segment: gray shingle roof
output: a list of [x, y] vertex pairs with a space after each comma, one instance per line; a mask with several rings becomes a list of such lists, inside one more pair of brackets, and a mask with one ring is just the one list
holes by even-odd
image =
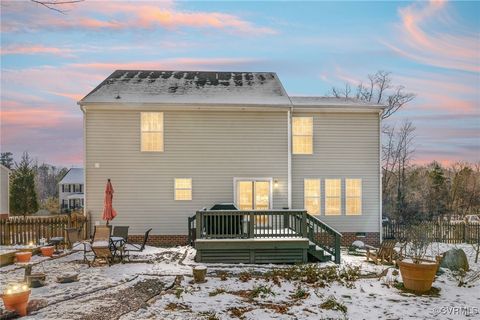
[[272, 72], [226, 72], [204, 71], [163, 71], [141, 70], [117, 70], [79, 102], [79, 104], [94, 103], [143, 103], [198, 104], [217, 104], [290, 105], [289, 98], [276, 74]]
[[82, 168], [71, 168], [65, 175], [59, 183], [60, 184], [84, 184], [84, 169]]

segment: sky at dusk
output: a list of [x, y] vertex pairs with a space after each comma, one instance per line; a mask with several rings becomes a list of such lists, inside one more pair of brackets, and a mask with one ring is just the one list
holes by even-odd
[[444, 1], [418, 2], [248, 2], [100, 1], [90, 0], [62, 7], [66, 12], [62, 14], [45, 8], [30, 1], [1, 1], [1, 152], [12, 151], [17, 158], [25, 150], [40, 161], [58, 165], [83, 165], [83, 129], [82, 114], [76, 103], [80, 99], [116, 69], [203, 70], [238, 71], [276, 71], [289, 95], [326, 95], [331, 86], [342, 86], [346, 81], [353, 87], [366, 80], [367, 75], [378, 70], [392, 71], [395, 83], [418, 95], [415, 100], [388, 120], [389, 124], [398, 125], [405, 119], [411, 119], [416, 127], [415, 160], [419, 164], [437, 160], [445, 164], [460, 160], [480, 162], [480, 2], [448, 2]]

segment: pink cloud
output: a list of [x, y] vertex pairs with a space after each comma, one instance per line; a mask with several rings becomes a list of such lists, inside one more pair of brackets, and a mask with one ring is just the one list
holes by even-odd
[[23, 44], [21, 45], [15, 45], [6, 47], [0, 49], [0, 55], [27, 54], [47, 54], [62, 55], [66, 55], [70, 54], [74, 51], [66, 48], [50, 47], [42, 45], [31, 45]]
[[383, 43], [397, 54], [424, 64], [450, 69], [454, 69], [472, 72], [480, 72], [480, 67], [478, 56], [480, 45], [478, 41], [479, 34], [476, 31], [474, 34], [454, 33], [453, 23], [455, 23], [447, 13], [450, 8], [447, 5], [446, 1], [432, 0], [427, 3], [414, 3], [400, 9], [399, 13], [401, 21], [397, 26], [394, 38], [398, 41], [384, 41]]
[[[129, 2], [88, 1], [67, 7], [76, 13], [73, 17], [53, 15], [47, 11], [40, 12], [37, 8], [33, 14], [31, 4], [15, 4], [4, 9], [21, 16], [30, 16], [29, 22], [26, 26], [16, 20], [9, 20], [4, 22], [2, 28], [10, 32], [23, 29], [34, 29], [32, 30], [59, 28], [76, 28], [94, 30], [106, 30], [149, 29], [162, 28], [172, 30], [184, 28], [193, 28], [205, 30], [209, 29], [250, 35], [250, 36], [275, 34], [276, 31], [268, 27], [259, 26], [236, 15], [218, 12], [189, 12], [178, 9], [173, 2], [159, 2], [143, 1]], [[24, 13], [18, 8], [24, 8]]]

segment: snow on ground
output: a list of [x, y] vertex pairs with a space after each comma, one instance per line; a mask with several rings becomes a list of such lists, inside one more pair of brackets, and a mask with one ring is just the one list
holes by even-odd
[[[322, 286], [318, 283], [307, 283], [306, 279], [288, 280], [281, 277], [266, 277], [266, 272], [281, 268], [287, 269], [292, 266], [264, 265], [234, 265], [208, 264], [207, 282], [200, 284], [192, 283], [191, 267], [197, 265], [194, 261], [195, 250], [190, 247], [160, 248], [147, 247], [144, 251], [131, 258], [134, 262], [109, 266], [89, 267], [81, 262], [83, 254], [75, 253], [56, 259], [33, 257], [34, 261], [44, 261], [33, 268], [34, 272], [44, 272], [48, 275], [46, 287], [32, 289], [31, 299], [43, 299], [44, 307], [30, 314], [29, 319], [227, 319], [235, 318], [248, 319], [345, 319], [475, 319], [480, 317], [480, 280], [459, 288], [456, 274], [447, 270], [437, 277], [433, 287], [440, 289], [438, 296], [417, 296], [400, 290], [392, 286], [395, 280], [402, 281], [393, 266], [366, 263], [364, 256], [354, 256], [342, 251], [342, 263], [340, 269], [360, 268], [360, 279], [342, 282], [331, 281]], [[430, 253], [432, 257], [453, 247], [461, 248], [466, 252], [471, 268], [466, 277], [480, 272], [480, 264], [474, 264], [475, 253], [472, 246], [465, 244], [454, 245], [434, 244]], [[0, 268], [0, 290], [10, 280], [23, 278], [23, 269], [14, 265]], [[71, 284], [60, 284], [55, 282], [56, 275], [69, 272], [79, 272], [79, 281]], [[333, 262], [314, 265], [323, 268], [332, 268]]]

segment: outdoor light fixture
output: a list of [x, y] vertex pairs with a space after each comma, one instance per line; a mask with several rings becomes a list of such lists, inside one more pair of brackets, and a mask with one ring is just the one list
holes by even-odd
[[278, 180], [276, 180], [278, 179], [274, 180], [274, 187], [277, 188], [278, 188]]

